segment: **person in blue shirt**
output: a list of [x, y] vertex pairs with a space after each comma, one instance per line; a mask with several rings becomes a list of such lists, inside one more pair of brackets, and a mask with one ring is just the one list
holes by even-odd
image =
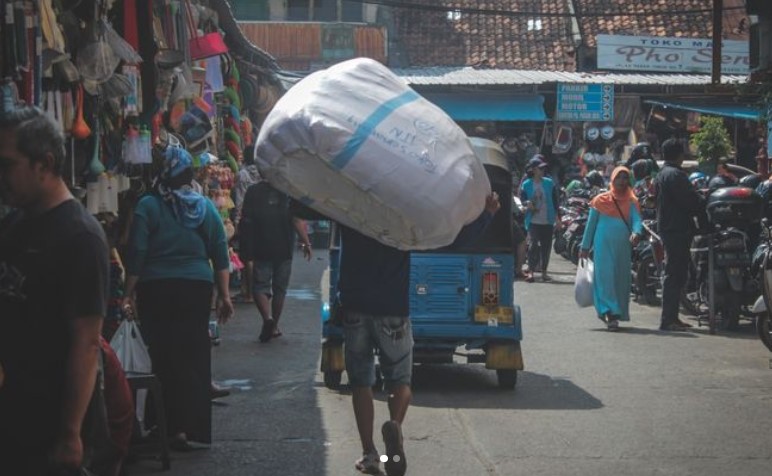
[[525, 227], [528, 233], [529, 243], [529, 253], [528, 257], [530, 272], [534, 273], [537, 269], [541, 270], [542, 281], [552, 281], [547, 271], [552, 248], [552, 243], [555, 227], [561, 227], [558, 219], [558, 189], [550, 178], [544, 176], [547, 165], [541, 154], [536, 154], [528, 163], [526, 168], [529, 178], [524, 181], [521, 187], [521, 199], [526, 207]]
[[229, 291], [229, 260], [226, 236], [222, 220], [212, 201], [192, 190], [193, 177], [192, 158], [186, 150], [176, 147], [166, 149], [163, 168], [155, 182], [153, 192], [140, 199], [134, 211], [126, 264], [127, 274], [124, 307], [132, 312], [136, 308], [149, 349], [154, 372], [161, 381], [164, 391], [164, 404], [173, 447], [181, 450], [190, 449], [189, 441], [211, 443], [211, 364], [208, 328], [213, 286], [216, 282], [218, 293], [218, 317], [222, 323], [234, 313]]

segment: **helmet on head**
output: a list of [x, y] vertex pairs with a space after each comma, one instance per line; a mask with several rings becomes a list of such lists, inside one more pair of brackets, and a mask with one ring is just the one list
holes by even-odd
[[710, 182], [710, 177], [704, 173], [699, 171], [691, 173], [689, 177], [689, 181], [691, 182], [695, 189], [700, 190], [708, 188], [709, 180]]
[[755, 190], [759, 186], [762, 181], [761, 176], [757, 174], [750, 174], [743, 177], [738, 181], [738, 185], [744, 187], [750, 188]]
[[576, 190], [581, 188], [581, 182], [577, 180], [573, 180], [566, 186], [565, 190], [567, 194], [571, 194], [572, 193]]
[[588, 187], [597, 187], [601, 188], [605, 187], [605, 181], [602, 175], [597, 171], [594, 170], [590, 172], [585, 176], [585, 181]]
[[630, 160], [634, 162], [637, 160], [646, 159], [652, 159], [653, 157], [651, 153], [651, 145], [647, 142], [638, 142], [630, 153]]

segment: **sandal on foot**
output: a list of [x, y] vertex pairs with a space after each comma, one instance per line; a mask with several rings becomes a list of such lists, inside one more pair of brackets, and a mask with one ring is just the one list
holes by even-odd
[[380, 474], [380, 469], [379, 456], [376, 451], [375, 453], [364, 453], [362, 457], [355, 462], [355, 468], [360, 472], [364, 474], [371, 474], [375, 475]]
[[387, 476], [403, 476], [406, 471], [406, 460], [403, 447], [403, 438], [400, 424], [396, 421], [386, 421], [382, 427], [382, 434], [386, 449], [386, 453], [387, 459], [384, 464]]
[[264, 320], [262, 328], [259, 338], [261, 343], [265, 343], [269, 341], [273, 336], [275, 326], [275, 322], [273, 318], [268, 319]]

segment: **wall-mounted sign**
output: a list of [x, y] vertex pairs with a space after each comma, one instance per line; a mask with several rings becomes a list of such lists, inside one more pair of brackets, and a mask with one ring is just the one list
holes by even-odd
[[614, 86], [610, 84], [567, 84], [559, 83], [557, 89], [557, 100], [556, 121], [612, 121], [614, 117]]
[[[712, 70], [712, 41], [708, 39], [665, 37], [653, 37], [610, 35], [597, 35], [597, 65], [599, 69], [638, 71], [653, 71], [710, 74]], [[722, 47], [722, 74], [748, 74], [750, 61], [748, 41], [724, 40]]]

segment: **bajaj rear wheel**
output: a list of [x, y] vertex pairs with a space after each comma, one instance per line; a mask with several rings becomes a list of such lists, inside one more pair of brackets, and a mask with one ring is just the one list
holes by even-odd
[[506, 390], [512, 390], [515, 388], [517, 381], [517, 370], [509, 369], [500, 369], [496, 370], [499, 388]]
[[324, 383], [327, 388], [332, 390], [336, 390], [340, 388], [342, 377], [342, 372], [338, 371], [327, 371], [323, 373], [324, 377]]

